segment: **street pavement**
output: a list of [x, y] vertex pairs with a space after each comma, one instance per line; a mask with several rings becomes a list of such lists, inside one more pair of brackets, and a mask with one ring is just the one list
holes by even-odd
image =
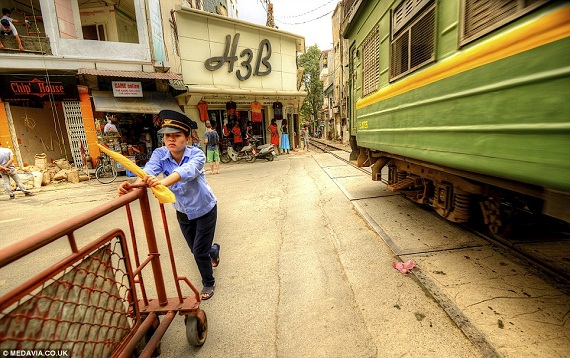
[[[218, 221], [215, 241], [221, 244], [221, 263], [215, 270], [217, 288], [213, 298], [200, 304], [208, 316], [208, 338], [201, 348], [190, 347], [186, 342], [183, 318], [176, 317], [162, 341], [162, 357], [375, 357], [478, 357], [482, 356], [413, 275], [404, 275], [391, 267], [396, 257], [374, 230], [366, 223], [343, 191], [330, 176], [330, 171], [345, 170], [343, 164], [328, 154], [301, 151], [277, 157], [275, 161], [241, 162], [222, 165], [222, 174], [207, 174], [207, 179], [218, 199]], [[50, 190], [42, 190], [34, 197], [20, 196], [15, 200], [2, 199], [0, 217], [4, 232], [1, 248], [56, 223], [113, 199], [117, 183], [102, 185], [93, 181]], [[178, 229], [172, 208], [168, 205], [166, 209], [179, 275], [186, 276], [200, 289], [200, 279], [191, 254]], [[126, 229], [124, 214], [117, 211], [76, 235], [81, 242], [117, 226]], [[18, 268], [19, 275], [37, 272], [38, 266], [49, 265], [58, 248], [34, 259], [34, 266], [24, 265]], [[162, 254], [163, 268], [171, 297], [175, 296], [167, 256]], [[14, 272], [8, 273], [0, 272], [0, 290], [10, 286]], [[154, 226], [159, 233], [162, 228], [155, 198], [151, 198], [154, 212]], [[362, 180], [361, 190], [373, 191], [376, 184], [367, 178]], [[149, 296], [153, 297], [153, 289], [146, 278]], [[166, 250], [162, 240], [159, 249]]]

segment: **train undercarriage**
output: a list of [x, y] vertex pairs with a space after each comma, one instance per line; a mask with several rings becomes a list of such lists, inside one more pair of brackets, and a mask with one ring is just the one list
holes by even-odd
[[[440, 166], [383, 152], [374, 151], [360, 147], [357, 162], [358, 167], [371, 167], [373, 180], [378, 181], [383, 180], [391, 191], [401, 193], [418, 204], [431, 206], [438, 214], [450, 221], [459, 223], [474, 222], [483, 222], [491, 233], [499, 235], [507, 235], [511, 230], [515, 222], [523, 222], [542, 214], [555, 218], [564, 222], [570, 222], [570, 194], [559, 192], [508, 180]], [[384, 166], [388, 168], [386, 177], [382, 178], [382, 170]]]

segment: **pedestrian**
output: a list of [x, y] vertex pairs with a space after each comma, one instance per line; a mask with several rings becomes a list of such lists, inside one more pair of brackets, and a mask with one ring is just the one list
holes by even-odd
[[[20, 38], [16, 29], [12, 22], [5, 18], [0, 19], [0, 35], [10, 35], [15, 36], [20, 51], [25, 51]], [[4, 46], [0, 40], [0, 49], [4, 49]]]
[[216, 130], [216, 124], [214, 121], [212, 124], [206, 123], [207, 129], [204, 136], [204, 143], [206, 144], [207, 162], [210, 164], [211, 174], [214, 174], [214, 162], [217, 168], [216, 174], [220, 174], [220, 166], [219, 143], [219, 136]]
[[[212, 268], [218, 266], [220, 258], [219, 254], [220, 244], [213, 244], [217, 218], [217, 200], [212, 190], [205, 179], [204, 166], [206, 158], [204, 153], [201, 149], [188, 145], [192, 129], [197, 129], [197, 124], [189, 118], [183, 114], [172, 110], [163, 110], [158, 114], [164, 121], [162, 127], [157, 133], [164, 134], [165, 146], [155, 149], [150, 159], [143, 169], [147, 176], [143, 178], [137, 178], [136, 183], [144, 183], [151, 187], [162, 185], [169, 187], [176, 197], [175, 208], [178, 222], [184, 237], [193, 254], [202, 279], [201, 299], [206, 300], [214, 296], [215, 280]], [[118, 194], [123, 195], [132, 190], [128, 182], [123, 182], [118, 189]], [[159, 174], [163, 174], [163, 178], [157, 178]]]
[[310, 151], [309, 146], [309, 135], [308, 126], [309, 125], [305, 124], [302, 129], [301, 132], [301, 138], [303, 141], [303, 146], [306, 151]]
[[282, 122], [282, 126], [281, 143], [280, 147], [281, 149], [284, 154], [289, 154], [290, 147], [288, 131], [287, 121], [285, 118]]
[[234, 146], [234, 150], [237, 152], [241, 151], [243, 147], [243, 140], [241, 130], [239, 126], [239, 122], [236, 120], [232, 129]]
[[11, 188], [10, 182], [10, 178], [12, 178], [16, 184], [17, 187], [27, 196], [33, 196], [34, 194], [24, 186], [19, 177], [16, 171], [14, 164], [14, 155], [11, 149], [2, 147], [0, 142], [0, 173], [4, 182], [5, 191], [9, 195], [10, 199], [15, 199], [15, 195]]
[[196, 129], [192, 129], [191, 132], [191, 142], [192, 146], [197, 147], [195, 148], [200, 148], [200, 139], [198, 133]]
[[106, 125], [104, 127], [104, 133], [110, 133], [114, 132], [117, 133], [118, 131], [118, 130], [115, 124], [113, 123], [112, 119], [113, 118], [108, 116]]
[[276, 120], [277, 119], [273, 118], [269, 127], [268, 130], [270, 133], [270, 143], [274, 145], [277, 150], [279, 151], [279, 136], [278, 129], [276, 124]]
[[149, 159], [152, 154], [153, 146], [152, 141], [152, 137], [149, 131], [145, 132], [143, 132], [144, 138], [143, 137], [146, 150], [146, 157]]
[[254, 138], [253, 135], [252, 122], [250, 121], [247, 122], [245, 137], [246, 141], [246, 145], [250, 145], [251, 144], [251, 140]]

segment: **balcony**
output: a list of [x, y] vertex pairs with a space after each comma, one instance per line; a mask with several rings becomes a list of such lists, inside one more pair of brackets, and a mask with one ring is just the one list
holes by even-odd
[[16, 40], [15, 36], [2, 36], [0, 39], [4, 45], [4, 49], [0, 51], [0, 53], [16, 53], [29, 54], [31, 53], [45, 55], [52, 55], [52, 52], [50, 43], [49, 38], [45, 37], [31, 36], [20, 36], [21, 41], [25, 51], [19, 51], [18, 44]]
[[342, 33], [345, 33], [347, 28], [349, 27], [354, 16], [363, 3], [365, 1], [361, 0], [343, 0], [344, 13], [344, 17], [342, 21], [341, 30]]

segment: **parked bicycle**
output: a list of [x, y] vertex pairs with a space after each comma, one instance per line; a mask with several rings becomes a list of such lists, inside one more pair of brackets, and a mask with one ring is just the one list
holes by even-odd
[[95, 176], [98, 181], [103, 184], [107, 184], [111, 183], [116, 179], [118, 174], [113, 161], [108, 155], [103, 153], [96, 158], [98, 159], [95, 172]]

